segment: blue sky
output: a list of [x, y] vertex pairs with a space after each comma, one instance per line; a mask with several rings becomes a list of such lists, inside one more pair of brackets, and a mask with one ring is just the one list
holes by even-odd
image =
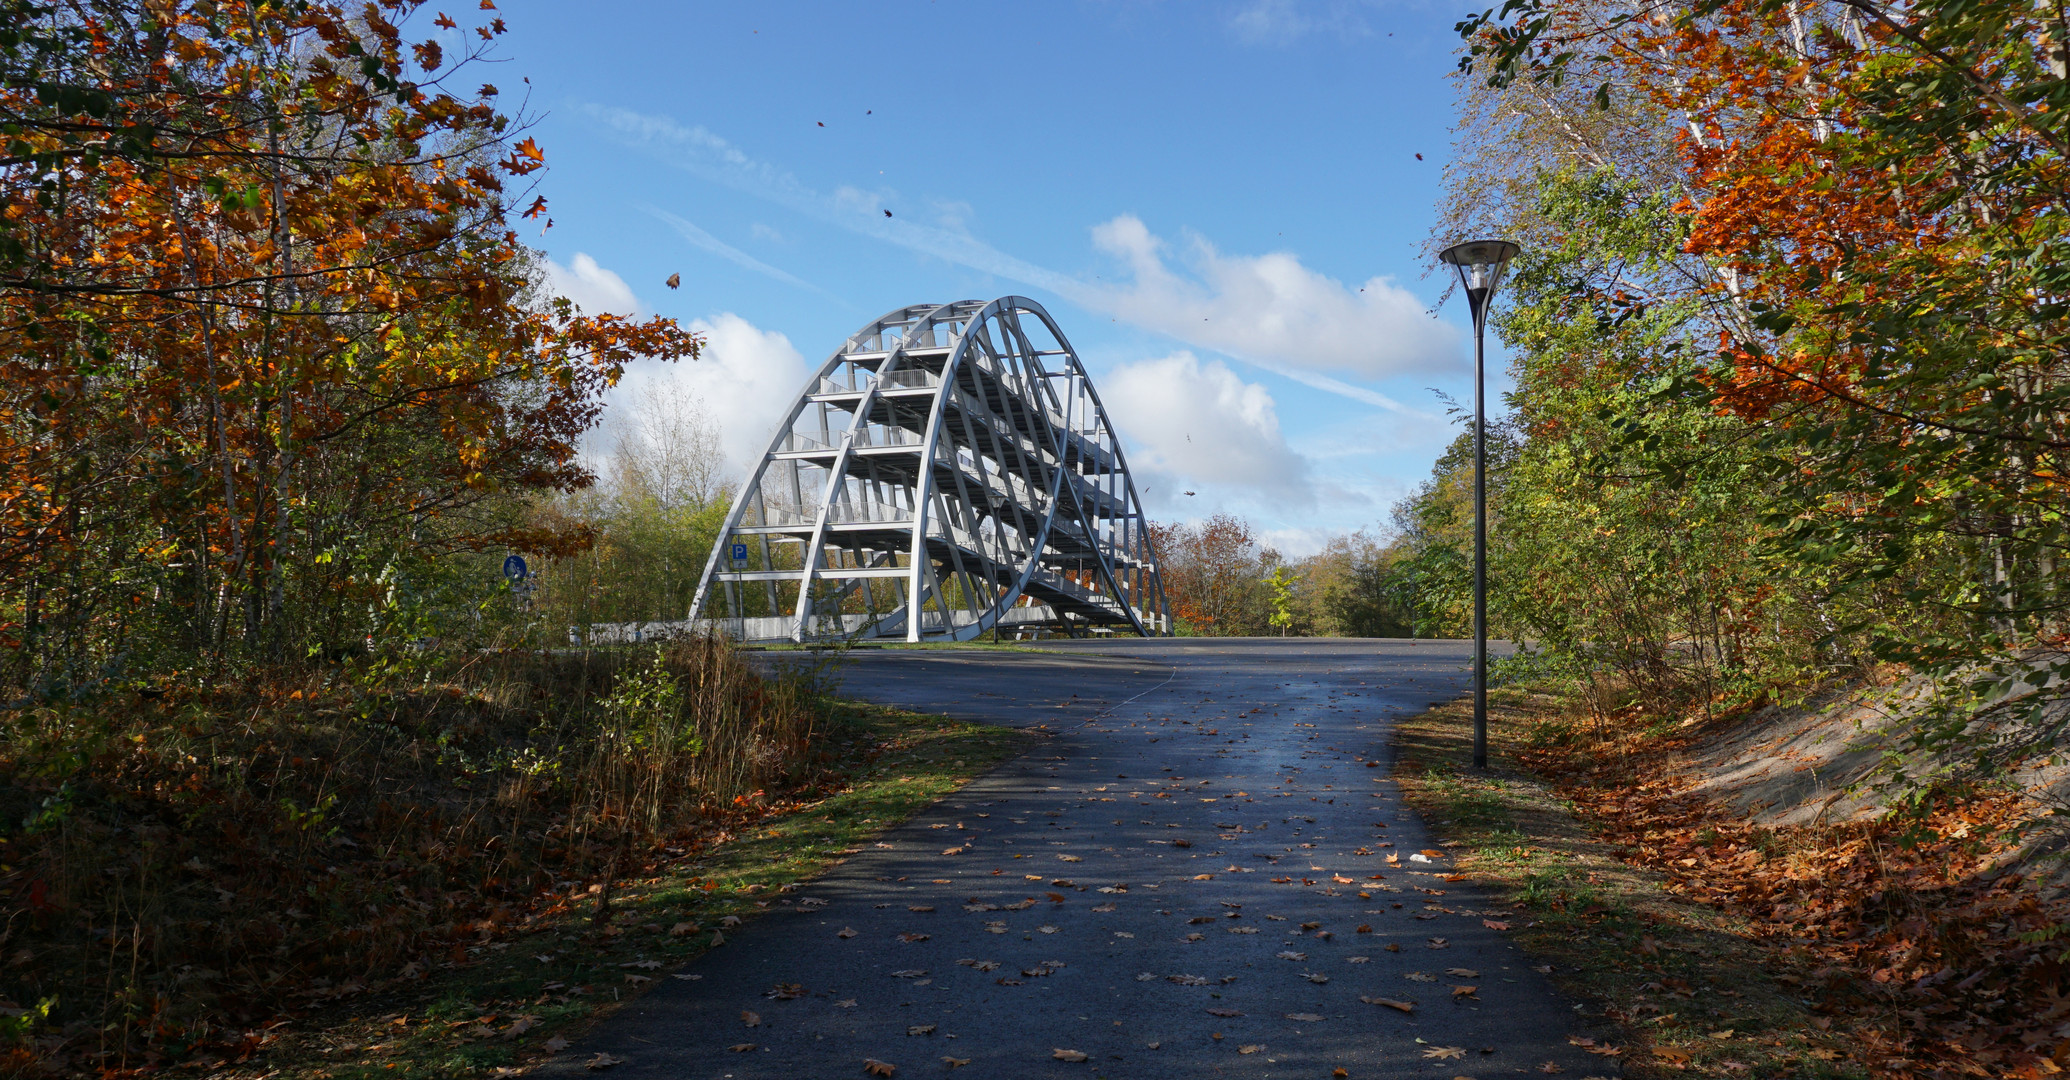
[[1083, 357], [1122, 431], [1153, 517], [1191, 520], [1221, 509], [1245, 515], [1286, 552], [1312, 551], [1327, 535], [1373, 525], [1421, 478], [1455, 429], [1431, 387], [1470, 402], [1470, 333], [1460, 298], [1428, 315], [1447, 283], [1420, 259], [1450, 139], [1455, 2], [1057, 0], [1051, 3], [624, 3], [511, 0], [497, 5], [511, 30], [496, 47], [506, 107], [528, 93], [554, 227], [530, 240], [549, 254], [556, 284], [583, 305], [671, 315], [708, 333], [708, 357], [670, 371], [634, 371], [616, 401], [694, 393], [719, 421], [736, 460], [752, 452], [807, 373], [859, 325], [898, 305], [1020, 293], [1048, 306]]

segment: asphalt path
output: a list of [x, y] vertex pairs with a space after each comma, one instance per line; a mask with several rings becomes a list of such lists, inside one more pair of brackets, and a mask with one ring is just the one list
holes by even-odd
[[1561, 1071], [1570, 1077], [1617, 1075], [1616, 1063], [1568, 1044], [1583, 1022], [1532, 959], [1505, 940], [1515, 914], [1450, 869], [1450, 860], [1389, 780], [1392, 722], [1467, 689], [1469, 646], [1456, 642], [1288, 639], [1066, 642], [1039, 652], [865, 650], [843, 668], [843, 692], [867, 700], [1048, 732], [1040, 744], [901, 826], [815, 883], [771, 902], [770, 910], [535, 1072], [574, 1077], [600, 1052], [620, 1060], [611, 1077], [811, 1078], [864, 1076], [866, 1060], [895, 1065], [897, 1077], [1483, 1077]]

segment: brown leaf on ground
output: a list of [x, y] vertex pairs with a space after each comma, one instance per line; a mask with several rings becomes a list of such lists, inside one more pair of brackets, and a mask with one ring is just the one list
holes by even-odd
[[938, 1026], [934, 1024], [908, 1026], [907, 1033], [908, 1036], [928, 1036], [933, 1034]]
[[1364, 1003], [1392, 1008], [1405, 1013], [1412, 1013], [1415, 1007], [1415, 1003], [1411, 1001], [1404, 1001], [1380, 997], [1361, 996], [1359, 1000]]
[[1263, 1051], [1266, 1047], [1262, 1044], [1248, 1044], [1239, 1047], [1239, 1054], [1249, 1055]]
[[728, 1048], [731, 1052], [742, 1053], [750, 1052], [756, 1049], [756, 1044], [750, 1043], [742, 1043], [733, 1045]]
[[1422, 1056], [1426, 1059], [1436, 1059], [1440, 1060], [1463, 1059], [1466, 1052], [1464, 1047], [1430, 1046], [1424, 1049]]
[[545, 1041], [541, 1046], [551, 1054], [559, 1052], [567, 1048], [570, 1044], [568, 1040], [561, 1036], [557, 1035]]
[[606, 1053], [599, 1052], [594, 1058], [584, 1064], [586, 1068], [592, 1070], [604, 1070], [625, 1063], [627, 1059], [618, 1058]]
[[1342, 1078], [1348, 1078], [1349, 1074], [1345, 1068], [1337, 1067], [1332, 1070], [1332, 1077], [1338, 1080], [1342, 1080]]
[[1477, 995], [1479, 987], [1475, 985], [1453, 985], [1451, 989], [1451, 994], [1454, 999], [1471, 996], [1477, 999]]
[[1090, 1056], [1080, 1050], [1060, 1049], [1053, 1049], [1052, 1057], [1057, 1060], [1076, 1063], [1086, 1062]]
[[744, 1010], [740, 1013], [740, 1018], [744, 1026], [751, 1027], [760, 1026], [762, 1021], [758, 1013], [752, 1011]]
[[893, 1064], [866, 1058], [863, 1063], [864, 1072], [869, 1075], [884, 1077], [889, 1077], [893, 1075], [897, 1066]]
[[1209, 1015], [1226, 1018], [1235, 1017], [1240, 1017], [1247, 1014], [1239, 1010], [1228, 1008], [1209, 1008], [1205, 1010]]
[[908, 932], [899, 934], [898, 938], [901, 942], [910, 943], [915, 943], [930, 940], [930, 935], [925, 933]]
[[1563, 1073], [1565, 1070], [1556, 1063], [1548, 1061], [1544, 1063], [1539, 1067], [1538, 1071], [1542, 1073], [1551, 1074], [1556, 1074]]
[[1445, 974], [1460, 978], [1478, 978], [1480, 974], [1477, 970], [1460, 967], [1455, 967], [1446, 969]]
[[1506, 931], [1510, 929], [1510, 923], [1506, 921], [1483, 919], [1483, 926], [1489, 929], [1499, 931]]
[[1651, 1051], [1655, 1057], [1674, 1065], [1682, 1065], [1690, 1061], [1692, 1055], [1687, 1051], [1675, 1047], [1654, 1046]]
[[956, 1068], [967, 1065], [971, 1063], [971, 1059], [957, 1058], [945, 1055], [940, 1059], [950, 1068]]
[[1323, 1015], [1310, 1013], [1292, 1013], [1284, 1015], [1286, 1019], [1300, 1022], [1309, 1023], [1320, 1022], [1324, 1019]]
[[931, 913], [935, 911], [934, 905], [910, 905], [908, 908], [909, 912], [920, 913]]
[[848, 939], [857, 936], [859, 933], [852, 928], [845, 927], [837, 933], [837, 937], [843, 939]]

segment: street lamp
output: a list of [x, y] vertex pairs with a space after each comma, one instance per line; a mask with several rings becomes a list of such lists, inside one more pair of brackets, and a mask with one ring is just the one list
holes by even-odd
[[1474, 440], [1474, 724], [1473, 766], [1478, 770], [1487, 768], [1486, 737], [1487, 636], [1486, 629], [1486, 529], [1484, 363], [1484, 343], [1487, 312], [1509, 261], [1521, 251], [1517, 244], [1502, 240], [1479, 240], [1455, 245], [1440, 253], [1441, 260], [1455, 267], [1470, 305], [1475, 331]]

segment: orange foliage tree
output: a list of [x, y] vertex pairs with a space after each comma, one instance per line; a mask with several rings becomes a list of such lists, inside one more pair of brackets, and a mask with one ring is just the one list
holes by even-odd
[[1247, 521], [1226, 513], [1218, 513], [1197, 525], [1178, 523], [1153, 525], [1153, 545], [1159, 553], [1163, 585], [1175, 613], [1193, 632], [1207, 637], [1267, 633], [1270, 600], [1264, 578], [1268, 562], [1277, 563], [1278, 555], [1262, 551]]
[[110, 658], [242, 647], [277, 653], [367, 633], [366, 608], [411, 559], [507, 545], [539, 550], [571, 539], [525, 531], [512, 496], [586, 485], [575, 443], [625, 362], [634, 357], [695, 358], [699, 341], [669, 320], [583, 314], [540, 291], [537, 256], [519, 241], [518, 216], [545, 224], [545, 199], [531, 189], [544, 152], [496, 107], [497, 87], [463, 85], [504, 25], [488, 0], [471, 28], [437, 12], [415, 41], [406, 30], [428, 12], [414, 0], [382, 0], [353, 7], [296, 0], [6, 0], [0, 13], [0, 188], [0, 644], [14, 656], [12, 681], [45, 690], [82, 685], [107, 673]]

